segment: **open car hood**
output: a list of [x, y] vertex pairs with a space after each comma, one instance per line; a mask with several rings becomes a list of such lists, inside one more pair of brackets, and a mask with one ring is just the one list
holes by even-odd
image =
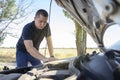
[[[115, 22], [119, 23], [118, 20], [120, 21], [117, 17], [119, 16], [119, 10], [115, 10], [119, 8], [118, 6], [117, 6], [120, 2], [119, 0], [116, 0], [116, 5], [114, 1], [110, 0], [104, 0], [106, 1], [102, 0], [55, 0], [58, 5], [62, 7], [70, 13], [83, 28], [93, 39], [97, 45], [100, 50], [104, 51], [106, 50], [103, 43], [103, 37], [104, 33], [108, 26], [112, 25]], [[110, 18], [111, 16], [111, 20]]]

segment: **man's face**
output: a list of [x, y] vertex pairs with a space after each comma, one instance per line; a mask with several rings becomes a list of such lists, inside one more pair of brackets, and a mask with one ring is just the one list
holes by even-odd
[[45, 17], [41, 15], [37, 16], [39, 17], [35, 17], [34, 22], [35, 20], [35, 25], [38, 29], [42, 29], [46, 26], [48, 17]]

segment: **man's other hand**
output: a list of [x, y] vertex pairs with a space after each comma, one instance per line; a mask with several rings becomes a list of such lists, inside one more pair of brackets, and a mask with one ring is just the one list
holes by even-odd
[[58, 60], [54, 57], [51, 57], [50, 56], [49, 61], [51, 61]]

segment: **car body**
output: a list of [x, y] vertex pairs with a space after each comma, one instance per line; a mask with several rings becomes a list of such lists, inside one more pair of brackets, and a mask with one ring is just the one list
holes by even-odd
[[[54, 80], [120, 80], [120, 55], [119, 49], [113, 48], [112, 47], [106, 48], [104, 42], [103, 38], [106, 31], [110, 26], [116, 24], [120, 24], [119, 19], [120, 19], [119, 10], [120, 1], [118, 0], [74, 0], [55, 0], [57, 4], [61, 7], [62, 7], [70, 13], [83, 28], [86, 32], [88, 32], [95, 42], [100, 50], [99, 54], [95, 51], [93, 51], [93, 53], [75, 57], [64, 59], [54, 61], [46, 63], [42, 65], [39, 65], [35, 67], [30, 67], [17, 69], [9, 70], [1, 72], [1, 75], [4, 76], [0, 78], [3, 80], [45, 80], [47, 79]], [[116, 45], [112, 46], [115, 47]], [[117, 48], [119, 47], [118, 45]]]

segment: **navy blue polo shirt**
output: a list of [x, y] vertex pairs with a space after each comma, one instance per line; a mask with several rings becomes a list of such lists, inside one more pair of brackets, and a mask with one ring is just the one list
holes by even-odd
[[48, 22], [47, 25], [42, 29], [37, 29], [35, 26], [34, 20], [33, 22], [29, 23], [28, 24], [24, 26], [21, 36], [17, 43], [17, 49], [22, 51], [26, 51], [25, 45], [24, 44], [24, 40], [32, 40], [33, 41], [33, 45], [38, 51], [39, 47], [39, 46], [44, 37], [46, 37], [51, 36], [51, 32]]

